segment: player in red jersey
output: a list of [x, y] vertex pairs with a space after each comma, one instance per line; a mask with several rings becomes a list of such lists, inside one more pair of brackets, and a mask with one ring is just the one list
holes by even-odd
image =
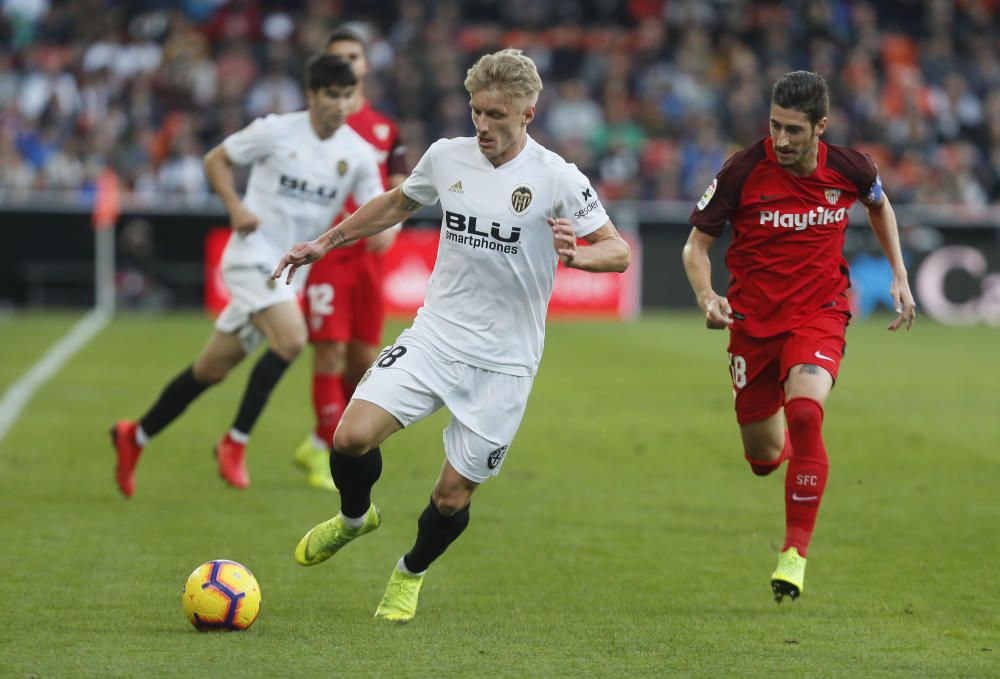
[[[848, 305], [849, 269], [842, 255], [848, 208], [859, 199], [894, 273], [890, 289], [897, 315], [887, 329], [910, 328], [915, 317], [915, 305], [901, 253], [896, 219], [872, 159], [859, 151], [822, 142], [820, 138], [826, 128], [829, 97], [825, 80], [815, 72], [795, 71], [780, 78], [772, 89], [769, 136], [730, 157], [689, 216], [693, 227], [683, 251], [683, 264], [709, 329], [730, 328], [729, 365], [745, 456], [755, 474], [768, 475], [788, 459], [785, 481], [786, 536], [771, 583], [775, 599], [797, 598], [803, 589], [806, 555], [827, 478], [828, 460], [821, 432], [824, 404], [834, 384], [845, 347], [845, 332], [850, 316]], [[725, 256], [731, 279], [727, 295], [721, 296], [712, 289], [708, 251], [728, 220], [733, 228], [733, 240]]]
[[[305, 290], [305, 308], [313, 354], [312, 394], [316, 425], [296, 451], [295, 462], [307, 472], [310, 485], [335, 491], [329, 467], [329, 446], [342, 413], [363, 374], [374, 361], [379, 346], [384, 317], [381, 283], [381, 256], [392, 244], [397, 230], [389, 229], [316, 262], [309, 273]], [[401, 184], [406, 175], [405, 152], [395, 122], [374, 110], [364, 96], [363, 85], [368, 69], [364, 42], [355, 32], [341, 28], [328, 35], [326, 52], [340, 57], [350, 64], [358, 80], [354, 110], [345, 122], [374, 147], [379, 158], [384, 187], [391, 188]], [[345, 217], [359, 207], [352, 197], [345, 206]]]

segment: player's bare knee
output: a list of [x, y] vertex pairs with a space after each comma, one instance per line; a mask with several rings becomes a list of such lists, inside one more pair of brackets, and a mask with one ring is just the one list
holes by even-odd
[[768, 444], [757, 444], [750, 447], [746, 447], [744, 451], [747, 458], [755, 461], [766, 462], [772, 462], [780, 457], [782, 452], [783, 446], [779, 446]]
[[304, 335], [290, 334], [285, 336], [279, 337], [271, 348], [276, 353], [288, 362], [292, 362], [302, 351], [306, 344], [306, 338]]
[[192, 368], [192, 374], [198, 383], [209, 386], [217, 384], [224, 380], [230, 369], [229, 367], [217, 364], [195, 362]]
[[314, 344], [313, 363], [314, 372], [321, 374], [335, 375], [344, 373], [343, 360], [343, 352], [337, 344], [328, 342], [322, 342]]
[[470, 493], [464, 490], [450, 492], [435, 490], [432, 495], [432, 500], [439, 513], [445, 516], [453, 516], [467, 506], [471, 500]]
[[313, 368], [315, 373], [325, 375], [338, 375], [343, 374], [342, 363], [338, 360], [333, 360], [326, 356], [322, 356], [315, 354], [313, 362]]
[[365, 454], [375, 447], [376, 443], [365, 427], [342, 420], [335, 432], [333, 439], [333, 449], [342, 454], [357, 457]]

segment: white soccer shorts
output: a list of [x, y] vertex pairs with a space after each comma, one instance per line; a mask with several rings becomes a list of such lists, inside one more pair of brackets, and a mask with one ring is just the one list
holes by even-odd
[[465, 478], [480, 484], [499, 472], [509, 447], [519, 427], [533, 383], [533, 377], [514, 376], [487, 370], [448, 358], [407, 330], [393, 344], [382, 351], [355, 391], [353, 398], [374, 403], [388, 412], [406, 427], [434, 413], [444, 405], [453, 415], [443, 434], [446, 457], [453, 468]]
[[265, 340], [263, 333], [250, 321], [252, 314], [280, 303], [289, 301], [297, 303], [299, 290], [302, 282], [306, 279], [306, 271], [298, 271], [292, 285], [286, 285], [283, 277], [275, 281], [270, 280], [271, 272], [262, 265], [234, 265], [222, 268], [222, 276], [230, 295], [230, 300], [216, 320], [215, 327], [221, 332], [238, 334], [244, 351], [250, 353]]

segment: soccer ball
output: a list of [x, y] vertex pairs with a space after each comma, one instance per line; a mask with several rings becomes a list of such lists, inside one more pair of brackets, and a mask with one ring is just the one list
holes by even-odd
[[182, 603], [187, 618], [196, 629], [203, 631], [219, 630], [226, 631], [245, 630], [253, 624], [259, 614], [261, 599], [259, 586], [253, 574], [241, 564], [227, 560], [212, 560], [201, 565], [187, 578], [182, 595]]

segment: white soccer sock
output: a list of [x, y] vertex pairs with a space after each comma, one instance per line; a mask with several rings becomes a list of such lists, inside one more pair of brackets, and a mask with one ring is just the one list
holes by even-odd
[[240, 431], [234, 428], [229, 431], [229, 436], [234, 442], [245, 445], [249, 439], [249, 434]]
[[360, 528], [364, 523], [366, 514], [356, 518], [346, 516], [342, 511], [340, 515], [344, 524], [348, 527], [353, 529]]
[[400, 558], [397, 564], [396, 569], [401, 572], [406, 574], [418, 576], [423, 576], [426, 570], [420, 573], [416, 573], [408, 569], [406, 566], [404, 557], [400, 557]]
[[135, 438], [135, 442], [141, 447], [145, 447], [149, 440], [148, 436], [140, 424], [136, 427]]
[[329, 446], [323, 439], [319, 437], [314, 432], [310, 434], [313, 447], [317, 450], [329, 450]]

